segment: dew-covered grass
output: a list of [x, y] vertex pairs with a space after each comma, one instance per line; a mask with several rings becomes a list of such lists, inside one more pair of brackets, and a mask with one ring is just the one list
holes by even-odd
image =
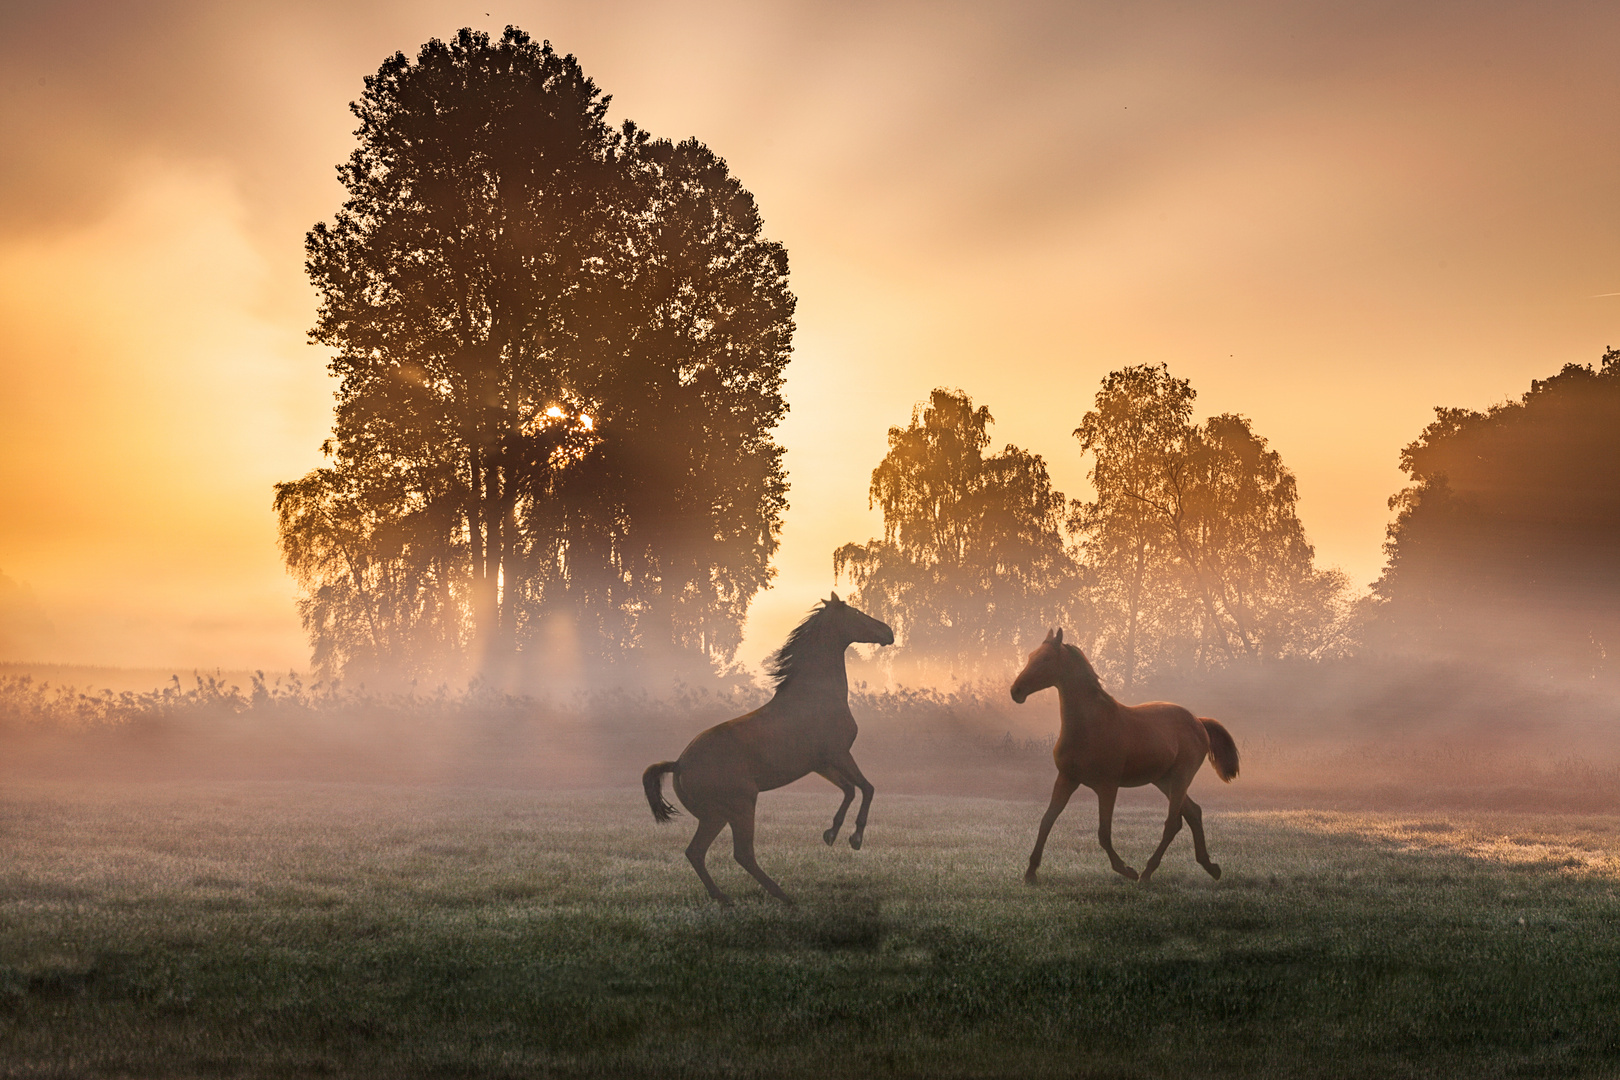
[[[739, 902], [729, 910], [709, 903], [682, 855], [691, 822], [655, 827], [638, 789], [559, 792], [270, 783], [126, 787], [13, 784], [0, 794], [0, 1076], [980, 1077], [1013, 1076], [1612, 1076], [1620, 1074], [1620, 818], [1205, 810], [1212, 851], [1226, 873], [1214, 883], [1194, 864], [1185, 832], [1148, 887], [1114, 877], [1094, 842], [1095, 811], [1082, 792], [1058, 825], [1037, 887], [1020, 880], [1041, 807], [1027, 802], [880, 795], [862, 852], [820, 843], [837, 793], [798, 787], [761, 798], [760, 861], [800, 903], [772, 903], [731, 860], [727, 833], [710, 854], [717, 879]], [[1139, 867], [1158, 835], [1158, 810], [1126, 808], [1114, 828], [1121, 854]]]

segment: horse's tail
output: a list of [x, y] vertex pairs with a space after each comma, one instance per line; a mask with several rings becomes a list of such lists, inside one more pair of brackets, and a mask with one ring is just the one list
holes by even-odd
[[1239, 756], [1235, 742], [1227, 730], [1218, 721], [1207, 718], [1199, 718], [1207, 733], [1210, 745], [1208, 757], [1214, 769], [1221, 780], [1229, 782], [1239, 774]]
[[654, 819], [661, 824], [667, 822], [680, 812], [663, 797], [663, 774], [676, 771], [679, 763], [672, 761], [664, 761], [648, 766], [643, 775], [643, 785]]

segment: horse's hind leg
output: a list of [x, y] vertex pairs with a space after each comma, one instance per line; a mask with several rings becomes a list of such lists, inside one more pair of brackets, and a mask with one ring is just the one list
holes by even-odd
[[755, 878], [772, 895], [790, 905], [794, 903], [774, 880], [768, 876], [758, 864], [754, 854], [754, 827], [755, 803], [751, 798], [744, 807], [739, 807], [730, 822], [734, 845], [734, 856], [737, 862]]
[[1142, 870], [1139, 880], [1145, 883], [1157, 869], [1168, 847], [1181, 828], [1183, 805], [1188, 784], [1185, 780], [1176, 779], [1167, 794], [1169, 802], [1168, 813], [1160, 843]]
[[719, 833], [725, 826], [725, 819], [714, 817], [699, 818], [697, 829], [686, 850], [686, 854], [712, 899], [728, 906], [731, 902], [730, 898], [719, 889], [706, 868], [706, 853]]
[[1210, 860], [1202, 824], [1201, 809], [1198, 804], [1189, 798], [1183, 797], [1182, 815], [1190, 828], [1194, 842], [1196, 861], [1205, 868], [1212, 878], [1219, 879], [1221, 875], [1220, 865]]
[[831, 827], [823, 833], [823, 839], [828, 846], [832, 846], [835, 842], [856, 793], [856, 786], [838, 770], [830, 768], [817, 770], [819, 774], [843, 790], [843, 801], [834, 816]]
[[833, 767], [859, 788], [862, 794], [862, 801], [857, 814], [855, 826], [849, 840], [851, 848], [858, 851], [862, 846], [871, 803], [875, 792], [874, 786], [866, 779], [850, 754], [846, 752], [834, 762]]

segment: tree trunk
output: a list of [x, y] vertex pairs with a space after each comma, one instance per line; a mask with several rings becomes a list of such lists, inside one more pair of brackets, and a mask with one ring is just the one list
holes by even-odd
[[494, 571], [496, 537], [493, 533], [490, 501], [493, 469], [489, 466], [482, 450], [475, 446], [472, 452], [472, 480], [471, 505], [468, 512], [473, 578], [473, 635], [471, 660], [479, 674], [486, 670], [495, 641], [498, 612], [498, 584]]
[[1134, 689], [1140, 597], [1143, 578], [1145, 574], [1145, 532], [1139, 527], [1136, 534], [1132, 573], [1127, 602], [1127, 626], [1125, 648], [1124, 692], [1128, 697]]

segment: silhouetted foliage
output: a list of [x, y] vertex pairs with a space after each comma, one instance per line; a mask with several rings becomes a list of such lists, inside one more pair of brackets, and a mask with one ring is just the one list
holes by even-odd
[[935, 389], [928, 404], [915, 409], [908, 427], [889, 429], [889, 452], [873, 473], [869, 499], [884, 512], [884, 537], [864, 544], [846, 544], [834, 553], [835, 575], [848, 575], [857, 589], [852, 602], [895, 628], [902, 661], [935, 660], [966, 677], [988, 664], [1015, 665], [1029, 646], [1064, 618], [1074, 594], [1076, 568], [1065, 550], [1061, 531], [1065, 498], [1052, 488], [1043, 459], [1013, 446], [986, 457], [992, 415], [959, 391]]
[[1437, 407], [1435, 420], [1401, 454], [1401, 467], [1414, 482], [1389, 501], [1398, 516], [1388, 531], [1386, 568], [1373, 589], [1378, 600], [1372, 628], [1374, 642], [1396, 647], [1420, 646], [1448, 653], [1514, 653], [1584, 674], [1615, 670], [1611, 654], [1620, 644], [1620, 350], [1609, 349], [1596, 367], [1571, 364], [1550, 379], [1533, 381], [1526, 395], [1483, 412]]
[[1240, 659], [1259, 660], [1297, 654], [1317, 655], [1334, 645], [1345, 614], [1346, 579], [1339, 571], [1318, 571], [1296, 511], [1297, 487], [1293, 476], [1242, 416], [1224, 413], [1198, 425], [1191, 418], [1196, 391], [1163, 366], [1139, 365], [1110, 372], [1074, 435], [1093, 458], [1094, 501], [1074, 503], [1068, 525], [1078, 534], [1093, 622], [1078, 629], [1091, 639], [1099, 661], [1114, 669], [1129, 693], [1147, 669], [1206, 668]]
[[308, 271], [322, 298], [313, 340], [336, 350], [330, 369], [341, 378], [329, 466], [275, 489], [286, 562], [306, 592], [300, 607], [319, 670], [508, 674], [520, 654], [575, 652], [610, 662], [634, 646], [665, 658], [731, 659], [749, 601], [770, 579], [787, 487], [773, 428], [787, 411], [780, 391], [793, 328], [785, 249], [765, 239], [753, 199], [702, 143], [656, 141], [630, 123], [610, 129], [605, 98], [575, 62], [510, 27], [499, 41], [464, 29], [452, 42], [429, 41], [414, 62], [399, 53], [384, 63], [355, 104], [360, 145], [338, 172], [350, 196], [332, 224], [318, 223], [307, 238]]
[[1116, 670], [1127, 694], [1137, 685], [1142, 658], [1158, 656], [1169, 647], [1168, 639], [1180, 630], [1179, 586], [1172, 533], [1164, 528], [1159, 508], [1174, 498], [1169, 483], [1177, 473], [1176, 461], [1190, 440], [1193, 393], [1187, 381], [1172, 379], [1164, 369], [1138, 366], [1109, 374], [1096, 398], [1096, 410], [1087, 414], [1074, 434], [1095, 460], [1090, 476], [1098, 493], [1095, 502], [1074, 504], [1068, 526], [1080, 535], [1079, 552], [1088, 569], [1093, 621], [1075, 630], [1093, 643], [1097, 661]]

